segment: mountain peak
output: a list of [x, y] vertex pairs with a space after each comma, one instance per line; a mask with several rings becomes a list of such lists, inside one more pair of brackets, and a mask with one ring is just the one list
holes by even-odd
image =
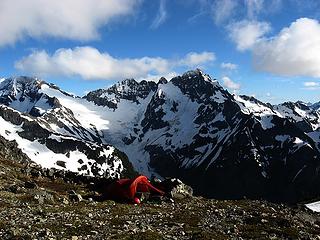
[[182, 78], [188, 79], [192, 80], [190, 79], [200, 78], [206, 81], [212, 82], [212, 81], [211, 77], [207, 74], [203, 73], [203, 71], [201, 69], [197, 68], [194, 70], [190, 70], [186, 72], [183, 75], [182, 73]]
[[206, 97], [215, 96], [217, 93], [219, 96], [228, 95], [227, 91], [222, 88], [220, 84], [216, 80], [212, 80], [210, 76], [206, 74], [204, 74], [200, 69], [196, 69], [194, 70], [188, 71], [183, 74], [180, 76], [174, 77], [171, 81], [175, 86], [179, 87], [181, 91], [185, 94], [190, 96], [192, 100], [197, 99], [206, 96]]
[[0, 82], [0, 88], [3, 88], [6, 84], [6, 86], [11, 85], [18, 85], [25, 86], [38, 85], [42, 83], [43, 83], [43, 81], [35, 77], [19, 76], [18, 77], [2, 78]]
[[136, 80], [132, 78], [127, 78], [129, 79], [125, 79], [121, 81], [114, 85], [123, 86], [129, 86], [127, 87], [134, 86], [139, 85], [139, 84]]
[[313, 103], [308, 104], [309, 107], [315, 110], [319, 110], [320, 108], [320, 102], [316, 102], [316, 103], [311, 104]]
[[22, 93], [28, 92], [31, 93], [37, 92], [41, 87], [41, 85], [45, 82], [36, 78], [29, 77], [23, 76], [18, 76], [20, 77], [15, 77], [4, 79], [0, 82], [0, 96], [10, 96], [14, 98], [21, 92]]
[[106, 89], [100, 89], [90, 92], [84, 97], [89, 101], [91, 101], [98, 105], [103, 106], [107, 106], [111, 108], [117, 108], [117, 103], [121, 100], [119, 99], [124, 99], [138, 103], [139, 103], [139, 98], [145, 99], [149, 94], [151, 92], [156, 90], [157, 86], [156, 82], [143, 80], [140, 82], [138, 82], [134, 79], [126, 79], [119, 82]]
[[158, 82], [158, 84], [164, 84], [168, 83], [168, 81], [165, 77], [161, 77]]
[[281, 104], [279, 104], [293, 110], [297, 107], [300, 109], [307, 111], [310, 110], [310, 107], [305, 103], [301, 101], [294, 102], [288, 101], [286, 102], [285, 102]]
[[113, 93], [118, 96], [129, 100], [133, 98], [136, 99], [137, 96], [143, 98], [145, 98], [150, 92], [151, 91], [156, 89], [156, 85], [157, 85], [155, 82], [149, 81], [144, 80], [140, 82], [138, 82], [134, 79], [126, 79], [114, 85], [107, 89], [105, 90], [109, 93]]

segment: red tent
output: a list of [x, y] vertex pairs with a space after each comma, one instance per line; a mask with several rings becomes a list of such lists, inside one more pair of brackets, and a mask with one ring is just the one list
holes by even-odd
[[134, 201], [135, 196], [137, 192], [149, 192], [152, 194], [164, 195], [164, 192], [160, 190], [153, 186], [152, 185], [148, 180], [146, 176], [140, 175], [142, 176], [139, 176], [134, 179], [121, 179], [113, 183], [112, 183], [106, 188], [105, 197], [109, 199], [112, 199], [120, 201]]

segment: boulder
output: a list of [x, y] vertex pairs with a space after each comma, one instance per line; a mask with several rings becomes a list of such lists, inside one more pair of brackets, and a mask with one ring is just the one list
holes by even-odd
[[83, 199], [81, 195], [76, 193], [74, 190], [72, 190], [68, 192], [69, 194], [69, 200], [73, 202], [81, 202]]
[[154, 185], [159, 187], [160, 189], [164, 189], [164, 190], [169, 196], [170, 197], [174, 199], [180, 199], [193, 196], [193, 188], [183, 183], [180, 179], [174, 178], [168, 178], [160, 182], [155, 182]]

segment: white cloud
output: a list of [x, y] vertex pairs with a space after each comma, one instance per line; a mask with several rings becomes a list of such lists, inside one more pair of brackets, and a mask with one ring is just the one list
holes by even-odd
[[183, 65], [194, 68], [195, 67], [201, 67], [203, 64], [214, 61], [215, 59], [215, 54], [212, 52], [205, 52], [199, 53], [191, 52], [186, 55], [185, 58], [180, 61], [180, 64]]
[[307, 87], [315, 87], [320, 86], [320, 83], [318, 82], [304, 82], [304, 86]]
[[247, 14], [249, 18], [255, 18], [261, 11], [264, 7], [264, 0], [246, 0], [244, 1], [247, 8]]
[[228, 19], [232, 16], [238, 4], [236, 0], [220, 0], [218, 1], [214, 1], [216, 2], [212, 5], [212, 9], [213, 19], [214, 21], [217, 25], [222, 23]]
[[309, 82], [305, 82], [303, 83], [304, 87], [303, 89], [306, 90], [319, 90], [320, 88], [320, 84], [319, 82], [315, 82], [311, 81]]
[[225, 76], [223, 78], [222, 76], [223, 85], [228, 88], [234, 90], [239, 90], [241, 86], [241, 85], [231, 80], [229, 77]]
[[265, 39], [256, 44], [253, 49], [254, 65], [257, 70], [268, 72], [284, 76], [301, 76], [320, 77], [320, 24], [317, 20], [305, 18], [300, 18], [294, 22], [287, 28], [282, 29], [279, 34], [269, 39]]
[[163, 73], [167, 72], [169, 68], [169, 63], [166, 59], [145, 57], [138, 59], [117, 59], [106, 53], [100, 53], [97, 49], [90, 47], [79, 47], [72, 49], [58, 49], [51, 57], [46, 51], [37, 51], [15, 63], [16, 68], [23, 71], [43, 75], [56, 75], [67, 76], [78, 75], [85, 79], [115, 79], [119, 77], [123, 78], [138, 77], [146, 76], [149, 72]]
[[158, 11], [157, 15], [151, 25], [151, 28], [154, 29], [158, 28], [158, 27], [166, 21], [167, 17], [166, 4], [166, 0], [160, 0], [159, 10]]
[[174, 72], [170, 72], [168, 73], [167, 73], [159, 75], [155, 75], [149, 74], [146, 76], [136, 79], [138, 81], [146, 80], [149, 81], [158, 82], [162, 76], [163, 77], [166, 78], [168, 81], [175, 77], [179, 75], [178, 73]]
[[253, 21], [244, 20], [242, 21], [231, 24], [227, 27], [231, 40], [235, 42], [238, 50], [240, 51], [244, 51], [250, 49], [255, 46], [258, 42], [262, 40], [263, 36], [271, 30], [270, 23]]
[[0, 0], [0, 46], [11, 44], [28, 36], [29, 37], [37, 38], [50, 36], [68, 39], [83, 40], [83, 41], [95, 39], [99, 37], [98, 29], [101, 27], [108, 24], [113, 20], [122, 16], [129, 15], [133, 13], [140, 0], [71, 0], [55, 1], [33, 0]]
[[214, 54], [209, 52], [197, 53], [191, 53], [180, 59], [175, 60], [156, 57], [128, 58], [116, 58], [107, 53], [101, 53], [96, 48], [88, 47], [77, 47], [73, 49], [58, 49], [52, 56], [45, 51], [36, 51], [16, 62], [15, 65], [16, 69], [26, 72], [42, 76], [79, 76], [85, 79], [91, 80], [92, 79], [109, 79], [116, 80], [126, 78], [143, 78], [158, 75], [164, 75], [174, 71], [174, 67], [196, 67], [200, 64], [206, 64], [214, 60]]
[[239, 67], [238, 66], [237, 64], [229, 63], [223, 63], [225, 62], [221, 63], [220, 67], [223, 69], [231, 70], [235, 70]]

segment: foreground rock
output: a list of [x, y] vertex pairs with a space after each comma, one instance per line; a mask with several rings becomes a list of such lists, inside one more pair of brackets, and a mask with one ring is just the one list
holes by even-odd
[[177, 179], [171, 179], [169, 180], [173, 185], [174, 186], [170, 192], [171, 197], [177, 199], [192, 197], [193, 195], [193, 189], [189, 186], [183, 183], [181, 180]]
[[292, 208], [281, 205], [271, 204], [267, 202], [243, 200], [239, 201], [226, 201], [208, 200], [201, 198], [186, 199], [172, 203], [166, 202], [159, 204], [146, 203], [139, 205], [118, 204], [111, 201], [99, 202], [91, 202], [85, 201], [69, 205], [57, 204], [46, 204], [42, 205], [18, 201], [14, 203], [6, 200], [1, 206], [0, 216], [1, 220], [0, 231], [1, 239], [50, 239], [138, 239], [194, 239], [223, 239], [238, 238], [246, 239], [250, 238], [261, 239], [319, 239], [320, 230], [319, 225], [320, 221], [319, 216], [300, 208]]
[[319, 239], [320, 231], [320, 216], [298, 205], [290, 206], [262, 201], [241, 200], [235, 201], [207, 200], [203, 198], [190, 196], [191, 190], [177, 179], [168, 181], [175, 184], [171, 193], [185, 196], [182, 198], [176, 198], [172, 201], [161, 201], [147, 202], [139, 205], [129, 204], [119, 204], [112, 201], [95, 201], [100, 193], [94, 192], [84, 183], [75, 181], [65, 182], [63, 178], [52, 178], [45, 176], [34, 177], [22, 172], [23, 164], [5, 160], [0, 157], [0, 207], [0, 239], [138, 239], [249, 239]]

